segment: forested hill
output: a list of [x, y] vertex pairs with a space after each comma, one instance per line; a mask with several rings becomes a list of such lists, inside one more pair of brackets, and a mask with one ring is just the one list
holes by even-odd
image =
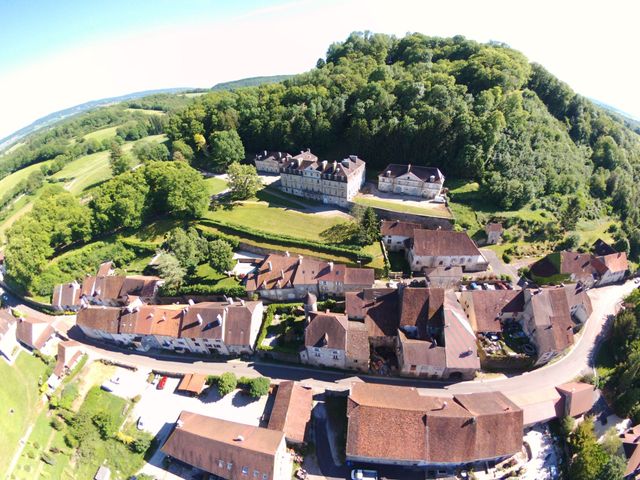
[[346, 41], [330, 45], [325, 59], [319, 59], [315, 69], [280, 83], [202, 96], [182, 112], [169, 120], [168, 133], [172, 140], [184, 142], [206, 161], [218, 130], [237, 130], [247, 152], [275, 149], [297, 151], [305, 147], [332, 158], [355, 152], [368, 161], [368, 169], [381, 169], [388, 161], [437, 166], [450, 178], [459, 177], [478, 180], [486, 197], [504, 208], [515, 208], [537, 197], [572, 196], [582, 208], [605, 208], [608, 203], [629, 223], [638, 224], [635, 178], [640, 172], [640, 138], [619, 119], [574, 92], [539, 65], [530, 63], [522, 54], [500, 43], [482, 44], [460, 37], [436, 38], [414, 33], [398, 39], [387, 35], [353, 33]]

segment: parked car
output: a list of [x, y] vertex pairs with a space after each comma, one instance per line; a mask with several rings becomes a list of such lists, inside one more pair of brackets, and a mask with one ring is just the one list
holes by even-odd
[[144, 429], [144, 425], [143, 418], [141, 417], [139, 417], [136, 425], [138, 430], [142, 430]]
[[105, 391], [107, 392], [111, 392], [113, 391], [111, 386], [107, 383], [103, 383], [100, 388]]
[[163, 390], [167, 381], [167, 377], [166, 376], [162, 376], [162, 377], [158, 383], [156, 388], [158, 389], [156, 390]]
[[378, 475], [377, 471], [372, 470], [354, 469], [351, 473], [351, 480], [378, 480]]

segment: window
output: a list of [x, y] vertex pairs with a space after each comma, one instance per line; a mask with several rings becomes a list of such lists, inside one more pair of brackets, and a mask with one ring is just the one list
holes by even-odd
[[263, 473], [262, 478], [264, 480], [268, 480], [268, 475], [267, 473]]
[[334, 360], [338, 360], [338, 355], [336, 354], [334, 354], [333, 357]]
[[249, 467], [245, 466], [243, 466], [242, 469], [242, 474], [247, 475], [249, 472]]
[[416, 372], [416, 365], [411, 365], [410, 367], [410, 371], [414, 372], [415, 370]]
[[254, 478], [258, 478], [259, 476], [259, 472], [258, 470], [254, 470], [253, 475]]
[[232, 462], [228, 462], [227, 465], [227, 469], [230, 470], [232, 469], [233, 465], [233, 463]]
[[316, 352], [315, 355], [315, 357], [319, 358], [321, 356], [320, 353]]
[[224, 468], [224, 462], [223, 460], [219, 460], [218, 463], [218, 467], [220, 468]]

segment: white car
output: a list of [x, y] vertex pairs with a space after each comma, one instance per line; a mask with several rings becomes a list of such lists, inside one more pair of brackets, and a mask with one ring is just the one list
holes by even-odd
[[136, 425], [138, 430], [143, 430], [145, 425], [144, 426], [143, 418], [141, 417], [139, 417]]
[[371, 470], [354, 469], [351, 473], [351, 480], [378, 480], [378, 475], [377, 471]]

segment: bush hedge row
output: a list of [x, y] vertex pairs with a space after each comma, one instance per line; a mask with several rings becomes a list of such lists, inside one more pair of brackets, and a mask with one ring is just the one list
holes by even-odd
[[224, 286], [219, 286], [199, 284], [195, 284], [191, 285], [184, 285], [178, 288], [171, 288], [164, 285], [159, 288], [159, 296], [171, 297], [187, 295], [222, 295], [234, 297], [243, 297], [247, 296], [245, 287], [238, 285]]
[[342, 246], [329, 244], [282, 235], [269, 233], [248, 227], [216, 220], [208, 219], [199, 222], [204, 225], [209, 225], [220, 229], [229, 231], [242, 237], [247, 237], [272, 243], [283, 246], [295, 246], [303, 248], [307, 248], [321, 252], [340, 255], [347, 257], [354, 260], [362, 260], [365, 264], [373, 261], [374, 257], [370, 254], [362, 251], [359, 247], [351, 246]]
[[240, 242], [238, 238], [231, 235], [227, 235], [223, 233], [212, 232], [206, 230], [201, 227], [196, 226], [196, 228], [202, 236], [206, 239], [210, 241], [219, 239], [224, 240], [231, 245], [234, 250], [238, 248]]
[[262, 343], [266, 337], [267, 333], [267, 329], [271, 326], [276, 312], [288, 314], [292, 314], [297, 308], [301, 308], [304, 304], [297, 302], [295, 303], [273, 303], [268, 305], [265, 310], [263, 322], [258, 336], [256, 342], [256, 349], [266, 351], [270, 351], [274, 348], [270, 346], [263, 346]]

